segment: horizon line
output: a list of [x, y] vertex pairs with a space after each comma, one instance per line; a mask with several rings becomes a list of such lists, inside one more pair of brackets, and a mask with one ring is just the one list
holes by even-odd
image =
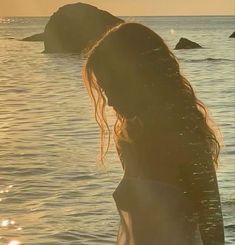
[[[208, 14], [210, 15], [115, 15], [113, 16], [120, 17], [235, 17], [235, 13], [234, 15], [212, 15]], [[0, 18], [4, 18], [19, 17], [29, 17], [31, 18], [36, 17], [34, 18], [41, 17], [51, 17], [54, 13], [51, 15], [43, 15], [39, 16], [35, 15], [36, 16], [26, 15], [17, 15], [13, 16], [15, 15], [9, 16], [0, 16]]]

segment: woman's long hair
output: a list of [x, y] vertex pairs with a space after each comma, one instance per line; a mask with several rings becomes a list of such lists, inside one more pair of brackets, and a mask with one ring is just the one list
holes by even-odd
[[212, 119], [205, 105], [196, 96], [192, 87], [189, 82], [180, 72], [178, 63], [175, 57], [164, 42], [161, 37], [148, 28], [140, 24], [132, 23], [126, 23], [118, 26], [109, 31], [100, 41], [96, 43], [90, 51], [83, 72], [85, 84], [91, 97], [93, 98], [95, 107], [95, 118], [101, 130], [101, 162], [102, 162], [108, 150], [110, 142], [110, 131], [105, 114], [105, 107], [107, 103], [107, 97], [101, 84], [104, 76], [107, 73], [113, 74], [112, 80], [109, 84], [118, 83], [124, 88], [128, 88], [130, 80], [143, 88], [143, 90], [148, 90], [151, 98], [140, 99], [140, 104], [137, 111], [133, 112], [134, 116], [130, 118], [126, 117], [123, 112], [116, 112], [117, 118], [114, 128], [115, 137], [117, 140], [136, 141], [140, 142], [147, 138], [150, 139], [149, 144], [153, 144], [155, 139], [161, 134], [163, 135], [170, 132], [176, 132], [181, 136], [186, 151], [194, 150], [205, 159], [213, 163], [215, 167], [218, 165], [218, 158], [220, 150], [220, 144], [218, 135], [219, 131]]

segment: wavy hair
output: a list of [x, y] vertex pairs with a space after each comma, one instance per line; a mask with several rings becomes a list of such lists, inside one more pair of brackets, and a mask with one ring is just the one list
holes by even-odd
[[220, 150], [219, 131], [211, 117], [207, 108], [202, 101], [197, 98], [191, 85], [187, 79], [181, 74], [178, 62], [161, 37], [148, 28], [140, 24], [134, 23], [125, 23], [115, 27], [105, 34], [103, 38], [95, 44], [88, 54], [87, 60], [83, 70], [83, 76], [85, 84], [94, 102], [95, 113], [95, 117], [101, 131], [101, 162], [103, 163], [104, 158], [108, 150], [110, 142], [110, 129], [106, 119], [105, 110], [108, 99], [104, 88], [108, 82], [104, 80], [107, 73], [112, 74], [112, 79], [108, 81], [110, 87], [111, 85], [117, 83], [124, 89], [135, 84], [140, 87], [140, 91], [147, 90], [150, 96], [140, 97], [138, 106], [136, 110], [132, 112], [132, 116], [128, 117], [121, 111], [116, 111], [117, 120], [114, 126], [114, 133], [115, 137], [118, 141], [122, 140], [132, 142], [141, 142], [148, 138], [149, 144], [153, 144], [154, 140], [161, 134], [163, 135], [170, 132], [177, 132], [183, 140], [186, 151], [196, 151], [216, 166], [218, 165], [218, 158]]

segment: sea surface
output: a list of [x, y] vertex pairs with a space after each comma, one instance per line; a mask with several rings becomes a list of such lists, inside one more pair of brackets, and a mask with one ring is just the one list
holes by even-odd
[[[75, 54], [43, 54], [44, 47], [42, 42], [23, 42], [18, 39], [42, 32], [49, 18], [44, 17], [40, 18], [6, 17], [0, 19], [0, 245], [26, 244], [31, 245], [96, 245], [115, 244], [119, 220], [112, 194], [122, 177], [122, 170], [113, 145], [106, 161], [106, 169], [97, 167], [96, 161], [99, 150], [99, 130], [93, 117], [93, 107], [82, 82], [81, 69], [84, 63], [83, 58]], [[207, 104], [214, 119], [219, 126], [224, 138], [224, 146], [222, 150], [218, 175], [226, 233], [226, 244], [235, 245], [235, 98], [235, 40], [227, 37], [235, 30], [235, 17], [121, 17], [128, 21], [143, 23], [157, 32], [173, 50], [180, 37], [186, 37], [202, 45], [205, 49], [173, 51], [179, 61], [182, 72], [190, 81], [198, 97]]]

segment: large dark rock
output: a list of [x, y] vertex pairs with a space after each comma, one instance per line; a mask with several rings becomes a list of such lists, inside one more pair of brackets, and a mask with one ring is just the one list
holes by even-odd
[[235, 38], [235, 31], [228, 37], [231, 38]]
[[197, 43], [185, 38], [180, 38], [179, 42], [178, 42], [175, 47], [176, 51], [178, 49], [196, 49], [201, 48], [203, 47], [198, 44]]
[[82, 3], [76, 3], [63, 6], [56, 12], [51, 16], [45, 28], [44, 34], [44, 40], [45, 52], [49, 53], [58, 52], [71, 52], [78, 53], [80, 52], [102, 37], [103, 34], [109, 29], [125, 21], [114, 16], [107, 12], [90, 5]]
[[40, 34], [35, 34], [33, 35], [22, 39], [21, 41], [44, 41], [44, 33], [38, 33]]

